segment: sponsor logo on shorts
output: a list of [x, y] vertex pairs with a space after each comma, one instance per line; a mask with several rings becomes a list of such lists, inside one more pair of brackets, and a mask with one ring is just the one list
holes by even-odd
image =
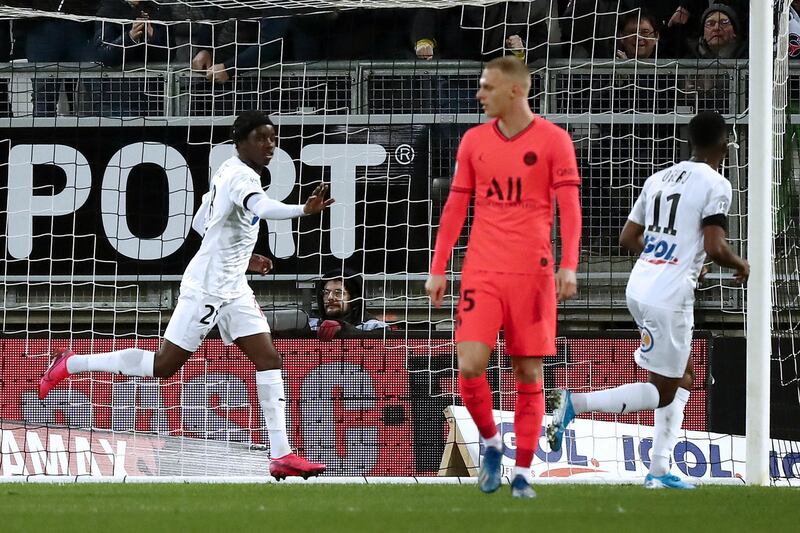
[[654, 346], [654, 339], [652, 334], [650, 330], [646, 327], [641, 327], [640, 329], [641, 339], [640, 350], [642, 353], [646, 353], [652, 350]]

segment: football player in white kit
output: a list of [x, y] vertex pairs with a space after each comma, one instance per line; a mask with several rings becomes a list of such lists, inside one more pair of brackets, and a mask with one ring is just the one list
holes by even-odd
[[735, 279], [742, 284], [747, 281], [750, 265], [731, 250], [726, 238], [727, 227], [726, 218], [731, 202], [731, 184], [717, 172], [727, 153], [728, 135], [724, 119], [717, 112], [701, 112], [689, 122], [689, 140], [692, 150], [692, 158], [648, 177], [620, 235], [620, 245], [639, 255], [628, 282], [626, 293], [628, 307], [640, 331], [642, 343], [635, 353], [635, 363], [648, 371], [648, 382], [631, 384], [589, 393], [572, 393], [566, 390], [555, 390], [551, 395], [553, 418], [546, 431], [551, 450], [560, 450], [565, 427], [579, 414], [592, 411], [623, 414], [643, 410], [656, 410], [650, 470], [645, 479], [645, 487], [690, 489], [694, 486], [669, 473], [671, 451], [677, 442], [694, 376], [690, 355], [693, 325], [694, 292], [706, 255], [720, 266], [736, 270]]
[[40, 381], [40, 398], [44, 398], [52, 388], [71, 374], [89, 371], [103, 371], [132, 376], [153, 376], [166, 379], [176, 373], [199, 347], [205, 337], [216, 324], [225, 344], [235, 343], [256, 367], [255, 379], [259, 403], [264, 414], [270, 445], [270, 474], [279, 480], [288, 476], [306, 477], [323, 473], [325, 464], [312, 463], [292, 453], [286, 431], [284, 386], [281, 374], [281, 358], [272, 343], [269, 326], [246, 280], [247, 267], [263, 274], [271, 267], [269, 260], [253, 254], [259, 231], [259, 219], [286, 219], [319, 213], [333, 203], [333, 199], [326, 199], [327, 185], [319, 185], [303, 205], [288, 205], [269, 198], [261, 187], [260, 173], [274, 155], [276, 136], [274, 126], [267, 115], [258, 111], [246, 111], [235, 120], [231, 134], [238, 154], [224, 162], [212, 178], [210, 191], [205, 195], [191, 226], [203, 237], [200, 248], [187, 267], [182, 279], [178, 303], [166, 329], [161, 347], [155, 352], [132, 348], [102, 354], [78, 355], [67, 349], [60, 350]]

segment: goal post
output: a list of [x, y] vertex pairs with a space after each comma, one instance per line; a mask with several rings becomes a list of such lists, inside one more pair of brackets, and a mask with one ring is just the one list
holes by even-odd
[[[747, 444], [746, 467], [746, 479], [749, 484], [769, 485], [770, 389], [771, 335], [770, 319], [772, 307], [773, 243], [772, 216], [749, 216], [748, 221], [748, 258], [751, 268], [751, 274], [748, 282], [746, 319], [747, 325], [746, 434]], [[748, 213], [772, 213], [773, 159], [773, 88], [785, 90], [785, 85], [773, 85], [773, 31], [774, 13], [766, 9], [763, 2], [752, 0], [750, 14], [748, 148]], [[782, 13], [784, 7], [779, 5]]]

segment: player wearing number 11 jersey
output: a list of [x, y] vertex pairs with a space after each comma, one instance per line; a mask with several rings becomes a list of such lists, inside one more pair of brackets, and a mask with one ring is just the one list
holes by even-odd
[[198, 348], [208, 332], [217, 324], [225, 344], [235, 343], [254, 364], [257, 395], [266, 423], [270, 446], [270, 473], [279, 480], [291, 475], [306, 477], [323, 473], [326, 465], [311, 462], [292, 453], [286, 432], [284, 387], [280, 369], [281, 359], [272, 343], [269, 326], [246, 280], [246, 270], [265, 274], [271, 265], [266, 257], [252, 255], [259, 231], [259, 219], [288, 219], [321, 212], [334, 201], [325, 199], [327, 187], [320, 184], [304, 205], [287, 205], [268, 198], [261, 186], [260, 173], [273, 157], [275, 146], [275, 130], [268, 116], [258, 111], [249, 111], [241, 114], [233, 124], [232, 138], [238, 154], [224, 162], [211, 180], [211, 190], [205, 196], [191, 226], [204, 238], [200, 248], [187, 267], [182, 280], [179, 300], [167, 327], [161, 347], [156, 353], [136, 348], [130, 348], [104, 354], [78, 355], [69, 350], [60, 350], [40, 381], [40, 398], [44, 398], [57, 384], [72, 374], [87, 371], [102, 371], [133, 376], [151, 376], [167, 378], [175, 374]]
[[726, 239], [727, 215], [731, 200], [731, 184], [717, 172], [727, 152], [727, 128], [723, 118], [717, 112], [702, 112], [689, 122], [689, 139], [692, 149], [692, 159], [661, 171], [648, 178], [630, 214], [620, 237], [620, 245], [639, 255], [628, 282], [626, 294], [628, 307], [641, 333], [641, 344], [635, 353], [635, 363], [648, 371], [649, 381], [582, 394], [562, 390], [553, 392], [552, 400], [554, 404], [553, 422], [547, 429], [548, 440], [553, 451], [560, 449], [565, 428], [577, 414], [592, 411], [623, 413], [655, 409], [655, 422], [650, 469], [645, 479], [646, 488], [667, 488], [692, 489], [692, 485], [669, 473], [670, 456], [678, 437], [694, 376], [690, 357], [693, 323], [694, 292], [706, 255], [721, 266], [736, 269], [736, 280], [744, 284], [749, 274], [749, 264], [731, 251]]
[[[435, 251], [426, 288], [435, 306], [440, 307], [446, 286], [445, 270], [453, 247], [461, 232], [470, 202], [474, 197], [474, 216], [461, 282], [461, 291], [456, 323], [460, 394], [486, 445], [478, 484], [484, 492], [496, 491], [500, 483], [502, 443], [492, 415], [492, 395], [484, 373], [501, 327], [505, 334], [505, 352], [510, 355], [517, 383], [517, 395], [514, 422], [516, 438], [516, 466], [512, 482], [512, 496], [522, 498], [533, 497], [530, 466], [540, 436], [544, 405], [541, 356], [555, 354], [556, 312], [557, 299], [566, 299], [575, 294], [581, 219], [578, 189], [580, 182], [573, 144], [567, 131], [533, 114], [527, 102], [531, 76], [525, 64], [510, 56], [492, 60], [483, 71], [477, 97], [491, 121], [466, 131], [460, 143], [454, 180], [440, 222]], [[563, 252], [558, 273], [554, 275], [551, 235], [554, 213], [554, 197], [558, 202]]]

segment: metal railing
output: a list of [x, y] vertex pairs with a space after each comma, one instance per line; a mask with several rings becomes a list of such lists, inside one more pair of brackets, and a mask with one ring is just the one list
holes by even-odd
[[[375, 125], [416, 124], [430, 127], [429, 178], [449, 178], [458, 138], [468, 127], [482, 120], [474, 93], [481, 65], [473, 62], [362, 62], [278, 65], [262, 69], [258, 75], [244, 75], [224, 85], [212, 85], [201, 76], [167, 65], [154, 65], [126, 71], [112, 71], [93, 64], [7, 64], [0, 67], [0, 124], [10, 127], [230, 124], [237, 113], [255, 107], [274, 114], [277, 124]], [[654, 63], [610, 60], [602, 63], [557, 61], [532, 65], [531, 105], [534, 111], [572, 131], [584, 181], [582, 196], [586, 223], [581, 296], [570, 304], [571, 308], [603, 310], [624, 308], [624, 286], [632, 259], [620, 255], [614, 243], [640, 185], [648, 175], [689, 155], [684, 127], [695, 113], [709, 108], [722, 112], [733, 126], [736, 141], [747, 137], [747, 61], [661, 61]], [[735, 191], [731, 217], [731, 236], [739, 251], [744, 251], [746, 230], [746, 153], [742, 144], [732, 146], [726, 171]], [[737, 313], [742, 308], [741, 291], [722, 289], [723, 282], [717, 277], [718, 288], [700, 293], [701, 308]], [[403, 287], [405, 294], [381, 293], [377, 278], [374, 302], [407, 310], [428, 305], [421, 301], [403, 297], [422, 295], [421, 276], [410, 276], [411, 284]], [[160, 308], [171, 307], [158, 283], [145, 300]], [[791, 70], [789, 100], [800, 100], [800, 69]], [[433, 199], [432, 224], [436, 224], [443, 199]], [[789, 115], [791, 122], [800, 123], [797, 116]]]
[[[0, 65], [0, 114], [10, 118], [66, 116], [128, 118], [202, 117], [229, 118], [246, 109], [258, 108], [286, 119], [295, 116], [307, 121], [313, 116], [325, 116], [331, 124], [353, 115], [395, 115], [394, 124], [412, 120], [419, 123], [442, 122], [474, 123], [481, 113], [474, 96], [481, 63], [462, 61], [421, 62], [411, 61], [356, 61], [275, 65], [261, 69], [257, 74], [246, 73], [224, 84], [211, 84], [202, 75], [168, 65], [149, 65], [123, 71], [104, 68], [94, 63], [44, 64], [13, 63]], [[746, 110], [746, 61], [671, 60], [652, 63], [628, 61], [595, 63], [554, 60], [545, 65], [532, 65], [531, 105], [534, 111], [557, 121], [585, 121], [592, 114], [594, 123], [631, 123], [631, 113], [650, 123], [685, 123], [697, 110], [714, 109], [731, 116], [741, 116]]]

